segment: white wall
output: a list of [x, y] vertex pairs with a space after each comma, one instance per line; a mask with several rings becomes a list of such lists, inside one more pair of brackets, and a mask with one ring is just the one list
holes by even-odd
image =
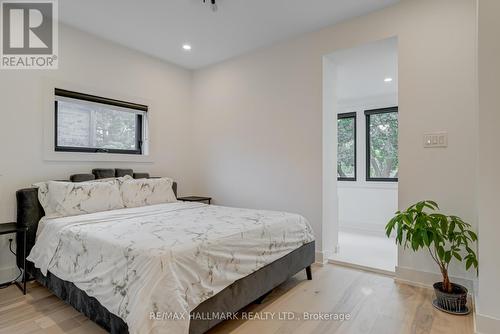
[[479, 192], [478, 196], [479, 212], [479, 265], [480, 269], [476, 324], [478, 332], [486, 334], [500, 333], [500, 291], [498, 287], [500, 275], [500, 263], [498, 255], [500, 251], [499, 239], [500, 235], [500, 222], [498, 212], [498, 206], [500, 202], [500, 151], [498, 146], [500, 142], [499, 126], [500, 122], [500, 97], [499, 93], [500, 81], [500, 41], [498, 35], [500, 24], [498, 17], [500, 10], [500, 2], [496, 0], [479, 0], [479, 7], [479, 103]]
[[366, 182], [366, 125], [364, 111], [374, 109], [397, 106], [398, 104], [398, 98], [397, 93], [381, 96], [374, 96], [347, 101], [342, 99], [339, 103], [338, 113], [356, 112], [357, 116], [357, 131], [356, 135], [357, 139], [357, 154], [356, 158], [357, 166], [357, 181], [338, 181], [339, 215], [339, 222], [340, 230], [371, 233], [379, 235], [385, 235], [385, 225], [398, 209], [398, 182]]
[[[130, 167], [140, 171], [148, 171], [155, 175], [168, 175], [178, 181], [181, 193], [189, 193], [193, 187], [189, 160], [191, 152], [190, 145], [191, 72], [117, 45], [65, 27], [60, 28], [60, 54], [59, 69], [54, 71], [32, 70], [0, 71], [0, 97], [1, 105], [0, 140], [1, 144], [0, 173], [0, 222], [14, 221], [16, 217], [15, 206], [15, 191], [38, 181], [52, 179], [66, 179], [72, 173], [87, 172], [96, 167]], [[83, 91], [113, 98], [132, 99], [132, 102], [147, 101], [150, 107], [151, 156], [136, 162], [48, 161], [45, 153], [43, 127], [48, 115], [52, 115], [52, 94], [55, 83], [63, 88], [78, 87]], [[8, 279], [15, 261], [7, 249], [7, 236], [0, 239], [0, 283]]]
[[398, 195], [397, 184], [387, 184], [367, 185], [363, 186], [355, 183], [349, 184], [346, 182], [339, 181], [338, 189], [339, 207], [339, 221], [340, 231], [372, 234], [380, 236], [385, 236], [385, 227], [387, 223], [398, 209], [398, 205], [397, 201]]
[[[476, 171], [475, 154], [477, 142], [474, 125], [476, 116], [474, 83], [475, 35], [475, 2], [471, 0], [421, 0], [402, 2], [392, 7], [268, 48], [195, 72], [193, 97], [194, 145], [196, 152], [196, 185], [199, 193], [213, 196], [219, 204], [267, 208], [301, 213], [309, 219], [316, 233], [318, 250], [323, 250], [322, 197], [322, 57], [335, 51], [394, 36], [399, 40], [399, 80], [400, 158], [399, 207], [404, 208], [418, 200], [430, 198], [437, 200], [444, 211], [459, 215], [477, 227], [475, 177]], [[434, 264], [425, 253], [415, 254], [400, 249], [398, 266], [414, 270], [437, 272]], [[423, 132], [442, 130], [449, 132], [449, 148], [440, 150], [423, 149]], [[466, 273], [460, 268], [451, 268], [454, 275], [472, 277], [472, 273]]]

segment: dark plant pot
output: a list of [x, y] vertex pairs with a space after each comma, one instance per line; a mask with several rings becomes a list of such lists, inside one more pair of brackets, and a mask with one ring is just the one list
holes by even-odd
[[444, 292], [442, 288], [444, 283], [438, 282], [433, 285], [435, 291], [436, 299], [433, 304], [438, 308], [446, 312], [457, 314], [467, 314], [469, 311], [466, 305], [467, 303], [467, 296], [468, 290], [464, 287], [458, 284], [452, 283], [452, 293]]

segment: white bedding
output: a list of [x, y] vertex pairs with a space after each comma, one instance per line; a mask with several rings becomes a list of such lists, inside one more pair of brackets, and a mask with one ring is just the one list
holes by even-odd
[[[204, 301], [239, 279], [282, 257], [301, 246], [314, 240], [310, 225], [302, 216], [288, 213], [223, 207], [196, 203], [177, 202], [150, 206], [116, 210], [63, 218], [45, 219], [41, 223], [36, 243], [28, 257], [46, 275], [48, 271], [64, 280], [72, 282], [80, 289], [96, 299], [112, 313], [120, 317], [127, 323], [130, 333], [189, 333], [189, 313]], [[184, 318], [175, 320], [151, 320], [151, 312], [169, 313], [174, 312]]]

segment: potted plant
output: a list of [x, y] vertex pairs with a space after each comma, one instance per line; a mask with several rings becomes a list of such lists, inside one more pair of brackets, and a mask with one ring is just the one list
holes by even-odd
[[477, 271], [478, 263], [476, 254], [472, 248], [472, 244], [477, 241], [477, 235], [470, 229], [471, 225], [456, 216], [448, 216], [438, 212], [439, 208], [435, 201], [421, 201], [411, 206], [404, 211], [398, 211], [386, 226], [386, 234], [388, 238], [394, 230], [396, 234], [396, 243], [412, 250], [427, 249], [432, 259], [439, 267], [443, 280], [433, 285], [436, 295], [436, 299], [433, 303], [435, 307], [447, 312], [457, 314], [467, 314], [469, 310], [466, 306], [467, 300], [467, 289], [459, 284], [450, 282], [448, 271], [449, 265], [453, 259], [464, 262], [467, 271], [472, 265]]

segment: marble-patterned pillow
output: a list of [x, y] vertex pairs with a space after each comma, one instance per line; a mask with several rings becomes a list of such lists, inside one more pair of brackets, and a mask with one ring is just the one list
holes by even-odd
[[38, 188], [38, 199], [44, 210], [46, 215], [52, 215], [54, 212], [53, 207], [52, 209], [49, 205], [48, 198], [48, 182], [40, 182], [32, 185], [32, 187]]
[[[56, 209], [49, 200], [49, 187], [48, 189], [49, 182], [64, 182], [62, 181], [44, 181], [46, 182], [41, 182], [33, 184], [32, 183], [32, 187], [38, 188], [38, 197], [39, 201], [43, 208], [46, 216], [59, 216]], [[124, 175], [126, 176], [115, 178], [109, 178], [99, 179], [81, 182], [74, 184], [82, 184], [97, 183], [108, 182], [112, 181], [117, 183], [118, 187], [120, 187], [122, 183], [126, 180], [132, 179], [132, 177], [128, 175]], [[68, 181], [64, 183], [69, 183]]]
[[125, 207], [137, 207], [158, 204], [176, 202], [177, 200], [172, 188], [173, 181], [169, 178], [158, 178], [156, 179], [130, 179], [123, 182], [121, 186], [122, 197]]
[[119, 209], [124, 207], [120, 192], [120, 181], [116, 179], [110, 179], [110, 180], [94, 182], [93, 181], [77, 183], [52, 181], [48, 181], [47, 204], [46, 216], [72, 216], [90, 213]]

